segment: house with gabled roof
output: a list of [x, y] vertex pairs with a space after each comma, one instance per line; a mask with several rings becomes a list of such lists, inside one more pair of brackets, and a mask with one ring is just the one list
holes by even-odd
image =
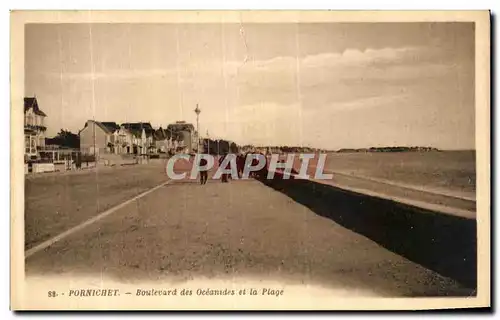
[[141, 155], [153, 153], [156, 153], [156, 150], [154, 142], [154, 135], [155, 131], [150, 123], [136, 122], [138, 123], [122, 123], [121, 127], [129, 131], [132, 135], [132, 153], [135, 154]]
[[190, 153], [194, 151], [198, 148], [198, 135], [193, 124], [182, 121], [175, 121], [177, 122], [168, 125], [166, 130], [172, 133], [172, 135], [177, 142], [178, 146], [177, 149], [182, 149], [182, 152]]
[[178, 141], [177, 143], [176, 137], [174, 133], [166, 129], [162, 129], [161, 125], [159, 129], [155, 130], [154, 135], [154, 141], [157, 152], [161, 153], [174, 152], [178, 146]]
[[100, 154], [107, 153], [114, 153], [112, 141], [112, 137], [115, 130], [113, 126], [103, 124], [102, 122], [92, 120], [88, 120], [85, 124], [83, 129], [79, 131], [80, 141], [80, 151], [84, 154], [99, 156]]
[[114, 150], [116, 154], [132, 154], [133, 152], [133, 134], [127, 129], [122, 126], [119, 126], [117, 130], [114, 131], [112, 141], [114, 144]]
[[36, 157], [38, 153], [38, 150], [43, 149], [45, 145], [45, 133], [47, 128], [45, 125], [45, 118], [48, 116], [39, 108], [37, 97], [24, 97], [24, 127], [25, 149], [25, 156], [29, 158]]
[[111, 154], [131, 154], [142, 155], [150, 153], [156, 153], [156, 149], [154, 143], [154, 135], [155, 131], [150, 123], [125, 123], [120, 125], [115, 122], [104, 122], [89, 120], [85, 123], [84, 128], [79, 132], [80, 140], [80, 149], [82, 153], [94, 155]]
[[101, 124], [105, 126], [111, 133], [113, 133], [118, 130], [120, 129], [120, 125], [115, 122], [101, 122]]

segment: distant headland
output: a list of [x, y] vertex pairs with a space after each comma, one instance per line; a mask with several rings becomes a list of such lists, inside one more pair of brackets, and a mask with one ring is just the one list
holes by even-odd
[[336, 152], [344, 153], [365, 152], [421, 152], [442, 151], [438, 149], [431, 147], [420, 147], [422, 146], [408, 147], [399, 146], [395, 147], [374, 147], [368, 148], [350, 149], [346, 148], [337, 150]]
[[239, 147], [240, 151], [244, 152], [256, 149], [263, 150], [273, 153], [282, 153], [315, 152], [325, 152], [348, 153], [361, 153], [384, 152], [438, 152], [443, 150], [431, 147], [415, 146], [408, 147], [404, 146], [381, 147], [359, 148], [344, 148], [336, 150], [332, 150], [309, 147], [287, 146], [263, 146], [245, 145]]

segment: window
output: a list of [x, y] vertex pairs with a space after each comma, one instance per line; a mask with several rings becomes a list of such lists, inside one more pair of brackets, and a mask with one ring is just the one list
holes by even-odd
[[30, 154], [36, 154], [37, 141], [37, 137], [35, 136], [25, 136], [25, 153]]
[[34, 136], [30, 136], [30, 143], [31, 141], [30, 146], [30, 153], [35, 154], [36, 154], [36, 137]]
[[29, 114], [27, 114], [25, 118], [26, 125], [33, 125], [33, 115]]
[[25, 153], [30, 153], [30, 136], [25, 136]]

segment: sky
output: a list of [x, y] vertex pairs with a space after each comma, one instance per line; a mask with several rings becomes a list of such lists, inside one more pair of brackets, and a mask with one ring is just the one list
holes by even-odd
[[232, 140], [239, 144], [274, 145], [299, 145], [330, 149], [388, 146], [428, 146], [444, 149], [475, 149], [474, 62], [474, 23], [265, 23], [160, 24], [76, 24], [27, 24], [25, 30], [25, 96], [37, 96], [41, 108], [47, 115], [47, 135], [52, 136], [62, 129], [78, 132], [88, 120], [124, 122], [149, 122], [156, 127], [182, 120], [196, 124], [195, 108], [198, 103], [201, 110], [199, 121], [200, 135]]

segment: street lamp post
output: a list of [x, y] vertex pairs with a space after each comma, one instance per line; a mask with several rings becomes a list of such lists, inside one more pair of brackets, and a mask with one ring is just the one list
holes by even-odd
[[200, 145], [199, 128], [199, 114], [201, 113], [201, 109], [200, 111], [198, 104], [196, 104], [196, 109], [193, 111], [196, 113], [197, 127], [197, 153], [200, 153]]
[[[92, 124], [93, 124], [93, 146], [94, 162], [96, 167], [97, 167], [96, 150], [96, 136], [95, 125], [96, 127], [95, 119]], [[88, 163], [87, 161], [87, 165], [88, 167]]]

